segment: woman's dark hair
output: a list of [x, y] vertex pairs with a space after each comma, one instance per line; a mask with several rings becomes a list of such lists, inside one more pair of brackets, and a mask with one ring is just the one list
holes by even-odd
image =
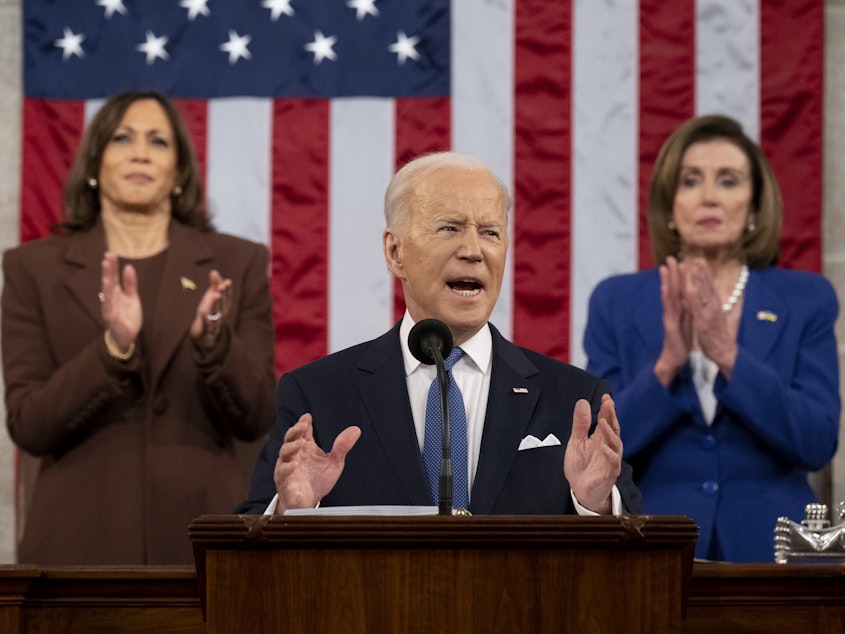
[[75, 230], [86, 230], [95, 224], [101, 211], [99, 189], [89, 186], [89, 180], [98, 178], [104, 151], [130, 105], [139, 100], [153, 99], [161, 105], [173, 129], [176, 154], [176, 184], [181, 188], [181, 192], [171, 194], [172, 217], [183, 224], [203, 229], [212, 229], [203, 191], [202, 179], [188, 129], [180, 113], [168, 98], [156, 91], [129, 91], [114, 96], [106, 101], [96, 114], [87, 127], [63, 188], [63, 200], [66, 210], [66, 220], [62, 226]]
[[781, 252], [779, 242], [783, 218], [783, 203], [778, 183], [764, 154], [758, 145], [744, 133], [739, 123], [725, 115], [704, 115], [687, 120], [670, 135], [663, 145], [657, 157], [651, 182], [647, 220], [653, 255], [657, 264], [663, 264], [669, 255], [677, 255], [680, 251], [680, 237], [671, 227], [672, 214], [681, 171], [681, 164], [684, 153], [693, 143], [723, 139], [737, 146], [747, 156], [752, 184], [752, 209], [755, 227], [753, 231], [745, 231], [742, 240], [742, 252], [749, 267], [760, 268], [776, 264]]

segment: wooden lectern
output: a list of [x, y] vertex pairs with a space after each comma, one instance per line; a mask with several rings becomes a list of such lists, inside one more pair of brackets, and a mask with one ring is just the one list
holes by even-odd
[[501, 633], [592, 632], [680, 632], [687, 597], [698, 529], [691, 519], [675, 516], [578, 517], [574, 516], [346, 516], [201, 516], [188, 529], [194, 548], [203, 609], [209, 634], [250, 632], [389, 633]]

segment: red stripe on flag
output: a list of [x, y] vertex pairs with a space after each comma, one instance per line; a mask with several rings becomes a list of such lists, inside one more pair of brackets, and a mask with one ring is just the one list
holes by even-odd
[[207, 172], [207, 149], [208, 127], [208, 101], [199, 99], [175, 99], [174, 104], [181, 114], [189, 130], [200, 171], [203, 176], [203, 183], [205, 183], [205, 176]]
[[51, 225], [64, 219], [64, 215], [61, 192], [84, 128], [84, 102], [30, 98], [25, 98], [23, 106], [22, 163], [21, 193], [20, 241], [25, 242], [48, 235]]
[[[20, 210], [20, 223], [19, 236], [22, 243], [49, 235], [51, 226], [65, 218], [61, 192], [84, 128], [84, 102], [64, 100], [51, 100], [25, 97], [23, 101]], [[34, 481], [35, 460], [17, 449], [15, 453], [15, 468], [14, 509], [18, 519], [15, 523], [15, 534], [17, 539], [21, 537], [26, 505], [31, 493], [28, 489]]]
[[515, 21], [514, 190], [514, 213], [512, 251], [514, 266], [514, 295], [513, 338], [517, 343], [563, 360], [569, 356], [569, 338], [571, 226], [571, 22], [571, 3], [542, 0], [519, 1], [516, 5]]
[[781, 265], [819, 272], [821, 267], [823, 105], [823, 66], [824, 4], [815, 0], [797, 0], [792, 2], [760, 3], [761, 19], [761, 122], [761, 144], [769, 159], [782, 191], [784, 202], [784, 227], [781, 240], [783, 251]]
[[[395, 169], [397, 170], [418, 155], [429, 152], [450, 150], [451, 144], [451, 101], [447, 98], [400, 98], [395, 100]], [[396, 322], [403, 316], [405, 309], [404, 298], [400, 282], [394, 278], [393, 318]]]
[[274, 101], [273, 114], [271, 221], [272, 280], [271, 289], [274, 300], [274, 319], [276, 334], [276, 370], [281, 373], [323, 356], [328, 353], [329, 225], [329, 101], [316, 99], [281, 99]]
[[684, 0], [669, 3], [662, 0], [640, 0], [640, 77], [639, 182], [639, 232], [638, 249], [640, 270], [654, 266], [647, 226], [648, 194], [655, 160], [661, 146], [678, 125], [695, 114], [695, 0]]

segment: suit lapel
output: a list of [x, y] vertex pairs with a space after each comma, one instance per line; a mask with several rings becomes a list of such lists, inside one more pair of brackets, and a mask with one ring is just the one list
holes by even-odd
[[66, 263], [72, 268], [64, 283], [79, 303], [97, 324], [102, 324], [102, 310], [100, 305], [99, 294], [101, 290], [101, 261], [106, 248], [105, 237], [102, 225], [98, 223], [90, 230], [74, 234], [65, 256]]
[[372, 343], [356, 369], [359, 392], [381, 446], [390, 461], [397, 476], [413, 505], [431, 505], [430, 493], [426, 482], [409, 400], [404, 365], [399, 338], [399, 324]]
[[150, 320], [145, 317], [145, 329], [157, 344], [146, 351], [150, 355], [153, 383], [163, 371], [186, 336], [198, 304], [208, 285], [208, 272], [213, 266], [214, 256], [200, 232], [171, 220], [169, 235], [169, 247], [162, 274], [154, 314]]
[[781, 337], [789, 314], [788, 307], [774, 294], [765, 287], [765, 277], [759, 272], [751, 270], [746, 289], [738, 340], [741, 345], [757, 358], [761, 360], [766, 360], [774, 347]]
[[[470, 508], [473, 513], [486, 514], [490, 512], [511, 468], [521, 441], [524, 437], [533, 411], [540, 396], [541, 388], [529, 378], [539, 372], [518, 347], [504, 339], [494, 327], [490, 325], [493, 341], [493, 360], [489, 394], [478, 463], [472, 490]], [[514, 388], [526, 388], [527, 392], [515, 391]]]

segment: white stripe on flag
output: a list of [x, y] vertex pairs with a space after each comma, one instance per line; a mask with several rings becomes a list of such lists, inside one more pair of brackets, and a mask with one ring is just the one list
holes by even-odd
[[84, 121], [86, 128], [90, 122], [99, 110], [105, 104], [105, 99], [93, 99], [85, 101], [84, 116]]
[[[472, 155], [482, 158], [513, 194], [514, 153], [513, 136], [513, 82], [514, 0], [491, 2], [480, 0], [460, 0], [451, 4], [452, 34], [451, 38], [452, 72], [451, 82], [452, 106], [452, 147], [455, 151]], [[511, 338], [513, 319], [513, 241], [499, 298], [490, 319], [506, 338]], [[513, 212], [510, 235], [513, 236]]]
[[754, 139], [760, 139], [760, 55], [759, 51], [760, 33], [760, 8], [757, 0], [698, 0], [696, 8], [696, 110], [697, 114], [724, 113], [738, 120], [747, 134]]
[[395, 157], [395, 102], [391, 99], [338, 98], [331, 101], [330, 128], [331, 132], [329, 191], [330, 208], [329, 267], [329, 351], [333, 352], [378, 336], [392, 325], [393, 309], [393, 282], [384, 260], [381, 237], [384, 228], [383, 195], [394, 169]]
[[272, 100], [257, 98], [211, 99], [208, 104], [208, 115], [206, 189], [213, 222], [219, 231], [233, 234], [268, 245], [271, 219], [270, 203], [271, 187]]
[[573, 148], [572, 241], [570, 321], [570, 362], [583, 368], [586, 360], [582, 344], [589, 296], [596, 284], [609, 275], [637, 270], [638, 221], [637, 144], [638, 130], [638, 14], [636, 4], [620, 0], [605, 2], [578, 0], [573, 6]]

